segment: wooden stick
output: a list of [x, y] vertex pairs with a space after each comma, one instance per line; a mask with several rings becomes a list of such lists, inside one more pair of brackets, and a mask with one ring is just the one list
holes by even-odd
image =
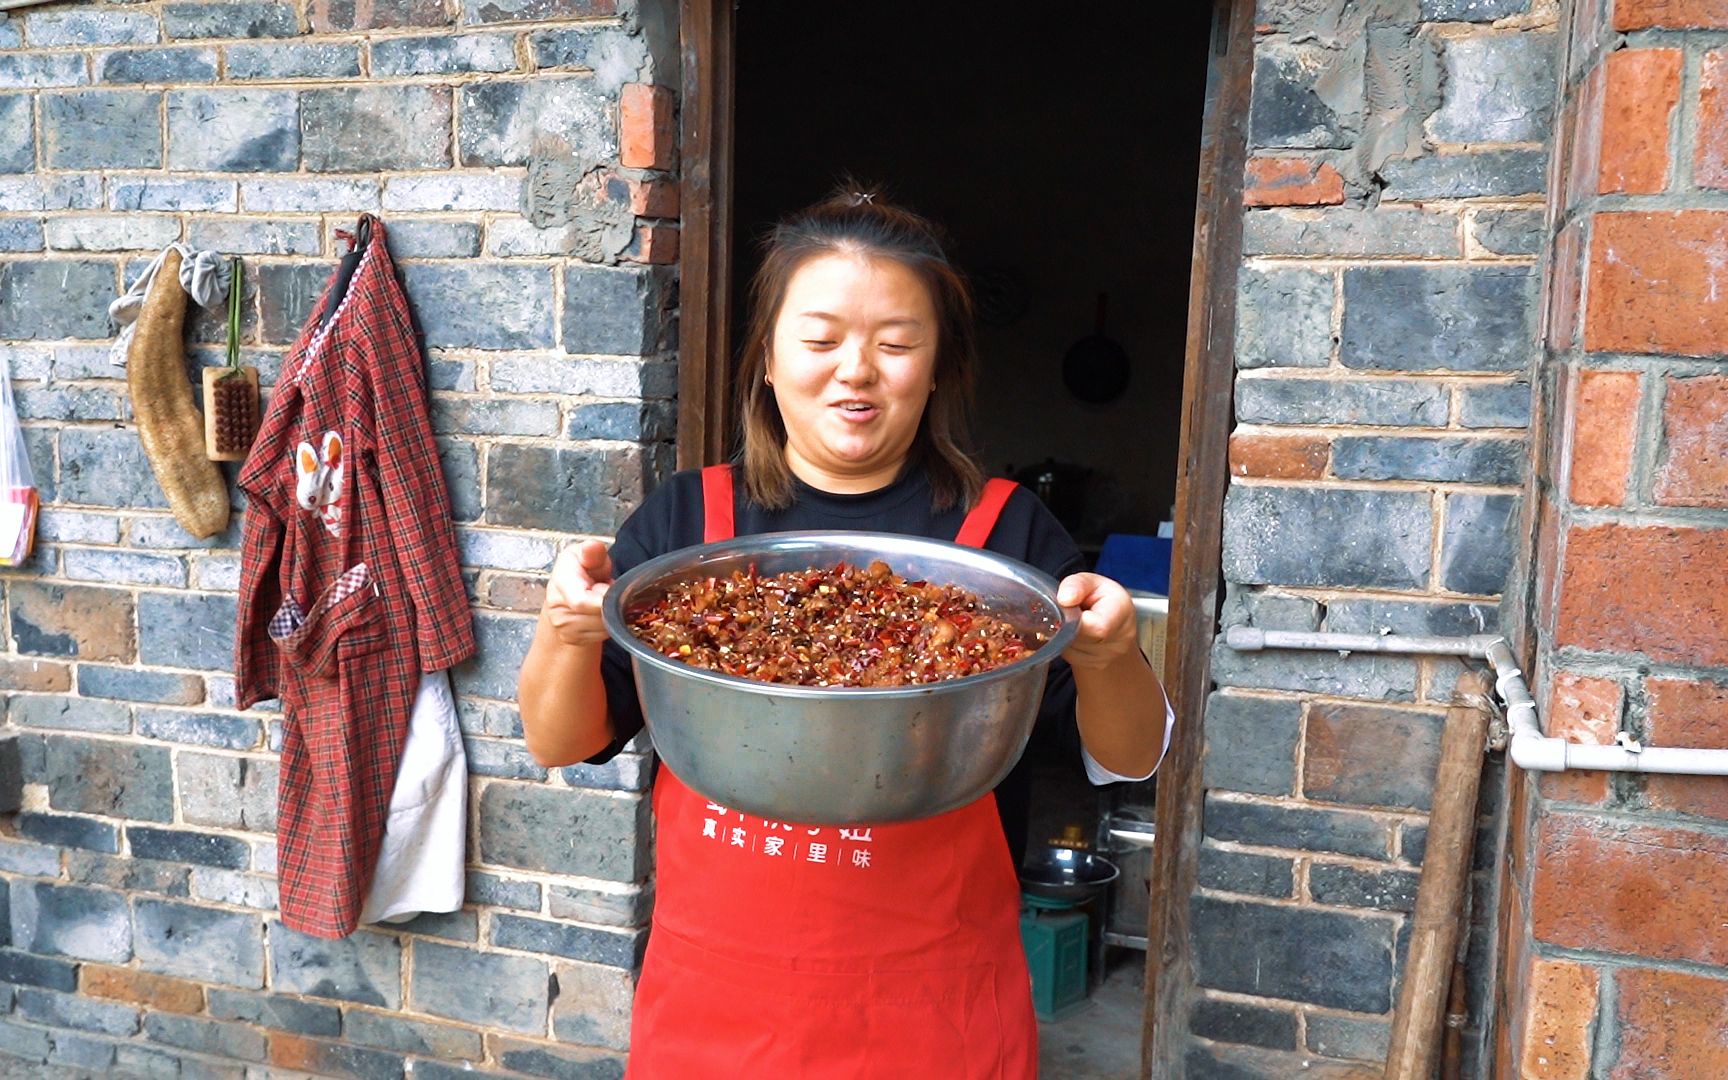
[[[1430, 1080], [1434, 1073], [1460, 928], [1460, 911], [1469, 883], [1477, 814], [1477, 802], [1486, 745], [1487, 712], [1473, 704], [1456, 704], [1448, 708], [1435, 781], [1433, 802], [1407, 960], [1392, 1028], [1390, 1048], [1384, 1072], [1385, 1080]], [[1460, 702], [1488, 695], [1490, 684], [1487, 673], [1471, 672], [1459, 678], [1453, 699]]]

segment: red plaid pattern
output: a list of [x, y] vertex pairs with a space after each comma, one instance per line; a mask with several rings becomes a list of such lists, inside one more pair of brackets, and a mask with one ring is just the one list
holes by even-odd
[[[278, 696], [284, 712], [278, 836], [281, 915], [286, 926], [319, 937], [341, 937], [353, 932], [377, 858], [394, 781], [421, 672], [445, 668], [472, 656], [476, 646], [438, 454], [430, 427], [424, 370], [408, 306], [387, 251], [384, 225], [373, 219], [371, 241], [334, 319], [319, 328], [329, 286], [287, 356], [254, 445], [239, 475], [245, 495], [235, 689], [240, 708]], [[346, 449], [341, 535], [333, 535], [295, 500], [294, 448], [302, 441], [316, 445], [326, 431], [340, 432]]]

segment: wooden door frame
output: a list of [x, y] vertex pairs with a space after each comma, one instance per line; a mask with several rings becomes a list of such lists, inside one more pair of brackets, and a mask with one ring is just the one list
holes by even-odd
[[[1159, 775], [1152, 901], [1149, 918], [1141, 1077], [1180, 1075], [1193, 980], [1189, 954], [1188, 898], [1193, 894], [1200, 841], [1202, 732], [1200, 722], [1210, 685], [1210, 652], [1216, 629], [1234, 366], [1237, 273], [1241, 258], [1242, 194], [1252, 64], [1255, 0], [1213, 0], [1216, 14], [1199, 164], [1178, 469], [1175, 544], [1165, 680], [1178, 718], [1177, 734]], [[734, 0], [681, 0], [682, 106], [678, 466], [685, 469], [721, 461], [727, 453], [732, 410], [729, 396], [735, 44]]]

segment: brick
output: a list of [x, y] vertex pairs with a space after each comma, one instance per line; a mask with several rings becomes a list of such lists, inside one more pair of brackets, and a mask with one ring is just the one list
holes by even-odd
[[625, 360], [576, 360], [500, 357], [491, 364], [491, 389], [495, 392], [520, 393], [552, 393], [571, 396], [666, 398], [675, 391], [676, 370], [674, 364]]
[[184, 830], [128, 826], [127, 833], [129, 847], [135, 857], [171, 862], [237, 869], [244, 869], [250, 862], [250, 846], [243, 840], [228, 836]]
[[1664, 451], [1655, 479], [1654, 500], [1661, 505], [1728, 509], [1728, 376], [1714, 375], [1687, 378], [1670, 376], [1665, 381], [1662, 407]]
[[[460, 258], [478, 255], [481, 248], [480, 227], [477, 223], [460, 221], [422, 221], [405, 220], [393, 222], [389, 227], [388, 246], [394, 258]], [[457, 389], [452, 386], [438, 387], [434, 379], [434, 389]]]
[[1262, 43], [1256, 47], [1248, 144], [1253, 147], [1298, 148], [1341, 148], [1353, 145], [1362, 120], [1358, 112], [1339, 114], [1319, 94], [1317, 85], [1328, 67], [1327, 50], [1316, 44]]
[[475, 522], [481, 517], [484, 508], [481, 503], [479, 452], [475, 442], [447, 439], [438, 441], [440, 460], [451, 502], [451, 515], [455, 521], [464, 523]]
[[642, 932], [599, 928], [572, 924], [566, 924], [508, 914], [497, 914], [491, 920], [491, 943], [495, 946], [529, 952], [550, 954], [632, 971], [640, 962], [645, 936]]
[[184, 587], [188, 581], [185, 562], [179, 557], [85, 548], [67, 548], [63, 554], [62, 571], [65, 577], [75, 580], [110, 583]]
[[453, 1059], [480, 1060], [485, 1055], [480, 1031], [407, 1019], [362, 1009], [349, 1009], [346, 1015], [342, 1035], [345, 1040], [359, 1045], [407, 1054], [418, 1054], [445, 1060]]
[[1266, 209], [1249, 212], [1244, 218], [1243, 249], [1244, 255], [1331, 255], [1341, 257], [1389, 256], [1422, 256], [1443, 257], [1461, 252], [1457, 216], [1440, 210], [1389, 208], [1366, 209], [1340, 208], [1318, 210], [1298, 209]]
[[652, 218], [679, 218], [679, 188], [677, 183], [671, 180], [651, 178], [639, 181], [627, 180], [630, 210], [633, 215]]
[[51, 809], [165, 823], [172, 819], [171, 765], [167, 751], [157, 747], [134, 745], [70, 736], [54, 736], [47, 740], [45, 774]]
[[1445, 386], [1435, 382], [1390, 379], [1354, 380], [1307, 378], [1239, 378], [1235, 387], [1235, 414], [1239, 423], [1421, 427], [1443, 427], [1450, 412], [1450, 394]]
[[265, 911], [276, 911], [279, 907], [279, 889], [275, 878], [212, 867], [195, 867], [190, 874], [191, 895], [195, 898], [232, 906], [247, 907]]
[[612, 99], [590, 78], [540, 78], [527, 82], [478, 82], [461, 87], [459, 110], [463, 118], [459, 149], [459, 164], [470, 167], [526, 165], [532, 158], [550, 156], [582, 162], [610, 161], [619, 154], [617, 126]]
[[91, 885], [115, 889], [130, 893], [146, 893], [169, 897], [184, 897], [188, 895], [189, 869], [182, 866], [174, 866], [130, 858], [124, 858], [77, 850], [69, 850], [66, 855], [67, 873], [72, 880]]
[[237, 605], [233, 597], [211, 594], [140, 593], [138, 602], [140, 632], [139, 657], [145, 664], [222, 671], [231, 671]]
[[437, 395], [432, 400], [430, 417], [434, 431], [444, 434], [542, 436], [557, 437], [560, 425], [559, 409], [556, 402], [510, 399], [493, 399]]
[[1251, 207], [1339, 205], [1345, 200], [1342, 175], [1329, 163], [1310, 159], [1259, 156], [1250, 158], [1247, 164], [1244, 188], [1244, 205]]
[[311, 315], [332, 274], [332, 267], [323, 263], [301, 264], [266, 263], [258, 267], [256, 276], [261, 300], [261, 330], [265, 341], [284, 345], [294, 340], [304, 324]]
[[[337, 212], [346, 214], [380, 207], [380, 187], [377, 179], [343, 178], [296, 178], [241, 181], [239, 185], [241, 200], [248, 212], [265, 213]], [[399, 226], [393, 224], [390, 229], [393, 238]], [[323, 267], [324, 277], [329, 277], [329, 267]]]
[[457, 701], [458, 723], [464, 734], [498, 736], [521, 739], [522, 729], [519, 712], [512, 706], [498, 702], [484, 702], [462, 698]]
[[616, 0], [462, 0], [462, 21], [465, 25], [527, 21], [550, 21], [612, 15], [617, 11]]
[[559, 989], [552, 1013], [553, 1034], [560, 1041], [623, 1051], [629, 1048], [630, 1020], [636, 978], [631, 971], [590, 964], [558, 965], [554, 973]]
[[258, 989], [264, 984], [263, 925], [259, 916], [161, 900], [137, 899], [134, 905], [134, 947], [141, 969], [244, 989]]
[[179, 171], [256, 172], [288, 172], [299, 168], [301, 151], [301, 98], [297, 92], [253, 89], [170, 90], [167, 100], [169, 168]]
[[[1432, 512], [1427, 498], [1421, 493], [1265, 486], [1249, 488], [1233, 487], [1226, 496], [1223, 566], [1227, 579], [1235, 582], [1406, 588], [1422, 588], [1427, 584]], [[1378, 523], [1372, 535], [1365, 533], [1355, 525], [1364, 520]]]
[[547, 1047], [543, 1044], [515, 1042], [504, 1038], [494, 1040], [494, 1051], [502, 1067], [535, 1076], [566, 1080], [619, 1080], [624, 1074], [624, 1060], [618, 1056], [604, 1051]]
[[1480, 210], [1471, 217], [1473, 240], [1489, 253], [1499, 255], [1537, 255], [1542, 249], [1545, 237], [1545, 224], [1541, 210], [1499, 209]]
[[565, 437], [574, 440], [599, 439], [622, 441], [661, 441], [673, 437], [675, 425], [675, 411], [659, 404], [630, 402], [579, 403], [570, 407]]
[[1414, 701], [1418, 672], [1416, 660], [1387, 654], [1283, 653], [1276, 651], [1243, 654], [1218, 642], [1212, 652], [1211, 675], [1218, 686], [1291, 691], [1328, 696], [1357, 697], [1388, 701]]
[[361, 931], [344, 939], [326, 940], [299, 933], [276, 921], [270, 925], [271, 955], [271, 985], [273, 989], [393, 1009], [401, 1008], [401, 945], [395, 937]]
[[377, 0], [373, 2], [359, 2], [355, 0], [313, 0], [309, 7], [309, 18], [314, 31], [321, 33], [338, 33], [347, 31], [399, 27], [436, 27], [450, 24], [453, 18], [441, 0]]
[[1728, 212], [1716, 211], [1601, 213], [1595, 217], [1592, 228], [1585, 347], [1593, 351], [1651, 352], [1714, 356], [1728, 330], [1728, 297], [1713, 287], [1714, 275], [1709, 262], [1728, 240]]
[[13, 53], [0, 56], [0, 89], [36, 89], [85, 85], [88, 81], [83, 55], [77, 54], [30, 53]]
[[9, 657], [0, 659], [0, 690], [17, 690], [47, 692], [64, 692], [69, 690], [71, 685], [71, 670], [67, 665], [26, 658]]
[[1291, 794], [1294, 790], [1295, 753], [1301, 726], [1301, 704], [1295, 700], [1252, 697], [1226, 693], [1213, 693], [1206, 702], [1204, 783], [1207, 788], [1267, 794]]
[[479, 72], [508, 72], [517, 69], [513, 37], [506, 35], [485, 35], [464, 34], [392, 38], [375, 41], [371, 44], [371, 69], [374, 76], [403, 76]]
[[549, 256], [571, 254], [572, 230], [567, 224], [540, 229], [527, 221], [518, 219], [502, 219], [492, 223], [488, 231], [486, 248], [487, 254], [503, 258]]
[[19, 835], [31, 841], [57, 847], [71, 847], [112, 854], [119, 851], [119, 833], [116, 825], [95, 819], [70, 815], [59, 815], [25, 812], [17, 815], [16, 822]]
[[43, 226], [41, 222], [25, 220], [0, 221], [0, 252], [31, 252], [42, 251], [46, 246]]
[[392, 931], [434, 937], [452, 941], [478, 942], [478, 915], [474, 909], [460, 909], [448, 912], [425, 912], [403, 922], [390, 923]]
[[609, 89], [619, 88], [625, 82], [635, 80], [647, 57], [647, 47], [640, 36], [610, 28], [579, 25], [534, 31], [528, 35], [528, 45], [534, 56], [536, 69], [578, 68], [595, 72]]
[[1276, 1049], [1295, 1050], [1297, 1044], [1296, 1015], [1294, 1011], [1263, 1007], [1242, 1002], [1203, 998], [1196, 1000], [1189, 1014], [1189, 1032], [1196, 1036], [1217, 1041]]
[[148, 1080], [181, 1080], [183, 1062], [179, 1055], [141, 1045], [123, 1043], [115, 1046], [114, 1068], [121, 1076], [144, 1078]]
[[1604, 525], [1572, 528], [1567, 540], [1555, 641], [1556, 646], [1643, 654], [1655, 662], [1703, 666], [1728, 666], [1728, 620], [1723, 611], [1724, 597], [1728, 597], [1728, 543], [1724, 531], [1656, 526]]
[[1625, 49], [1609, 53], [1604, 60], [1606, 79], [1597, 192], [1602, 193], [1655, 193], [1666, 189], [1669, 159], [1669, 120], [1679, 101], [1682, 61], [1680, 49]]
[[638, 927], [647, 925], [653, 902], [653, 887], [633, 885], [602, 887], [584, 887], [556, 884], [548, 887], [548, 908], [552, 917], [611, 926]]
[[530, 785], [494, 781], [482, 790], [478, 807], [481, 862], [558, 874], [572, 874], [622, 882], [639, 881], [647, 871], [644, 833], [648, 816], [647, 801], [581, 791], [571, 792]]
[[45, 1062], [52, 1048], [49, 1033], [41, 1029], [26, 1026], [9, 1021], [0, 1020], [0, 1050], [9, 1058], [40, 1064]]
[[97, 82], [108, 84], [174, 84], [212, 82], [217, 78], [217, 54], [215, 49], [200, 47], [165, 47], [161, 48], [123, 49], [97, 53], [93, 62]]
[[186, 823], [258, 832], [273, 832], [276, 827], [278, 764], [271, 758], [252, 758], [182, 752], [178, 759], [179, 796], [182, 815]]
[[1510, 574], [1519, 538], [1518, 497], [1510, 495], [1490, 495], [1471, 492], [1457, 492], [1446, 495], [1445, 518], [1441, 537], [1440, 586], [1451, 592], [1479, 595], [1497, 595], [1503, 592]]
[[204, 990], [199, 984], [127, 968], [83, 964], [80, 969], [79, 993], [87, 996], [126, 1002], [159, 1011], [178, 1013], [197, 1013], [204, 1009]]
[[581, 763], [563, 768], [560, 773], [567, 784], [574, 787], [630, 791], [647, 791], [653, 761], [645, 754], [620, 754], [604, 765], [597, 766]]
[[1437, 764], [1443, 716], [1435, 713], [1385, 709], [1370, 706], [1314, 704], [1310, 708], [1305, 741], [1303, 791], [1308, 797], [1330, 802], [1426, 810], [1430, 806], [1434, 771]]
[[490, 491], [522, 491], [525, 498], [488, 507], [489, 524], [610, 535], [642, 498], [641, 454], [635, 449], [564, 449], [542, 446], [500, 443], [493, 446], [487, 458], [487, 481]]
[[479, 173], [445, 173], [432, 175], [391, 177], [386, 182], [383, 198], [383, 209], [405, 211], [518, 211], [522, 201], [522, 180], [516, 176]]
[[629, 82], [621, 88], [619, 105], [620, 125], [620, 163], [626, 167], [638, 168], [669, 169], [676, 167], [677, 132], [676, 127], [676, 96], [670, 87]]
[[465, 741], [465, 750], [469, 772], [474, 775], [519, 779], [544, 780], [548, 771], [538, 764], [521, 745], [500, 740], [470, 738]]
[[0, 22], [0, 49], [11, 50], [21, 49], [23, 42], [21, 22], [15, 18]]
[[[537, 912], [541, 909], [541, 886], [535, 882], [511, 879], [488, 873], [471, 870], [466, 874], [466, 895], [471, 903], [491, 907], [500, 907]], [[573, 917], [568, 914], [553, 911], [561, 917]]]
[[1389, 1053], [1390, 1025], [1383, 1021], [1311, 1012], [1305, 1018], [1306, 1048], [1325, 1057], [1374, 1062], [1378, 1066]]
[[1354, 267], [1344, 271], [1344, 308], [1339, 360], [1347, 367], [1406, 370], [1521, 371], [1527, 366], [1533, 333], [1532, 322], [1534, 276], [1529, 268], [1501, 266], [1471, 267], [1398, 267]]
[[26, 173], [32, 171], [35, 161], [35, 132], [31, 96], [22, 94], [0, 96], [0, 173]]
[[317, 224], [313, 222], [290, 222], [254, 219], [199, 219], [192, 223], [187, 240], [197, 249], [217, 250], [234, 254], [304, 255], [316, 256], [320, 253], [322, 244]]
[[1531, 387], [1526, 381], [1494, 385], [1467, 385], [1460, 390], [1460, 421], [1465, 428], [1527, 428], [1530, 422], [1531, 406]]
[[[1623, 689], [1618, 681], [1561, 671], [1554, 676], [1547, 708], [1542, 715], [1546, 717], [1546, 735], [1585, 745], [1612, 745], [1620, 726], [1623, 709]], [[1550, 799], [1597, 804], [1606, 800], [1609, 790], [1609, 773], [1571, 770], [1539, 777], [1542, 793]]]
[[144, 1036], [151, 1041], [221, 1058], [255, 1061], [265, 1060], [265, 1035], [249, 1027], [187, 1016], [154, 1013], [145, 1015]]
[[305, 169], [315, 172], [364, 172], [395, 169], [441, 168], [450, 165], [451, 92], [447, 88], [420, 86], [374, 86], [355, 88], [330, 88], [305, 91], [301, 99]]
[[[21, 419], [43, 419], [65, 421], [90, 420], [126, 420], [128, 409], [120, 394], [106, 389], [86, 388], [44, 388], [37, 390], [17, 390], [14, 395], [16, 412]], [[39, 539], [45, 538], [38, 532]]]
[[1392, 835], [1386, 819], [1358, 812], [1240, 802], [1208, 795], [1205, 805], [1205, 835], [1217, 840], [1309, 851], [1324, 851], [1367, 858], [1387, 859]]
[[[1728, 112], [1728, 49], [1715, 49], [1705, 53], [1702, 62], [1695, 147], [1692, 170], [1694, 184], [1699, 187], [1720, 190], [1728, 187]], [[1653, 141], [1656, 133], [1648, 133], [1643, 138]], [[1659, 135], [1666, 139], [1666, 125]]]
[[1212, 989], [1274, 997], [1361, 1012], [1384, 1012], [1391, 1008], [1393, 934], [1391, 922], [1339, 913], [1202, 897], [1191, 900], [1196, 983]]
[[[420, 264], [402, 268], [407, 292], [422, 322], [428, 347], [513, 349], [547, 348], [553, 344], [553, 282], [550, 266], [459, 265]], [[488, 296], [491, 302], [481, 308], [470, 303], [475, 295]]]
[[105, 1075], [117, 1059], [117, 1046], [105, 1039], [77, 1036], [65, 1031], [58, 1031], [53, 1037], [48, 1064], [95, 1070]]
[[164, 26], [169, 37], [179, 39], [214, 38], [270, 38], [295, 36], [299, 31], [297, 14], [291, 5], [253, 0], [220, 0], [220, 2], [171, 2], [163, 5], [162, 12]]
[[1420, 14], [1422, 21], [1490, 22], [1528, 12], [1532, 0], [1422, 0]]
[[1494, 150], [1468, 153], [1435, 154], [1417, 158], [1388, 161], [1380, 171], [1386, 183], [1382, 197], [1391, 200], [1408, 201], [1435, 199], [1506, 197], [1542, 193], [1546, 184], [1547, 154], [1545, 150]]
[[154, 91], [93, 90], [42, 95], [41, 105], [45, 160], [51, 167], [65, 169], [126, 168], [156, 168], [162, 166], [163, 152], [160, 123], [163, 93]]
[[218, 211], [232, 213], [238, 206], [237, 185], [231, 181], [139, 177], [126, 179], [116, 178], [109, 182], [108, 208], [116, 210]]
[[[105, 306], [117, 291], [113, 265], [107, 262], [41, 259], [0, 264], [0, 336], [15, 339], [107, 338], [111, 333]], [[38, 484], [54, 474], [49, 469], [45, 475], [38, 473]]]
[[549, 971], [542, 960], [479, 951], [417, 939], [413, 946], [412, 998], [415, 1011], [501, 1029], [536, 1034], [545, 1032], [549, 1005]]
[[1223, 892], [1238, 893], [1281, 899], [1290, 897], [1294, 889], [1293, 860], [1202, 846], [1196, 879], [1202, 888]]
[[304, 43], [296, 42], [230, 46], [226, 51], [228, 78], [238, 80], [248, 79], [353, 78], [360, 76], [359, 45], [316, 42]]
[[31, 12], [24, 17], [31, 47], [37, 49], [60, 47], [153, 43], [159, 39], [159, 29], [152, 13], [142, 11], [108, 10], [97, 12], [73, 9], [67, 10]]
[[217, 713], [201, 713], [177, 710], [155, 709], [139, 709], [138, 714], [138, 735], [161, 741], [239, 750], [256, 748], [260, 745], [262, 733], [260, 721], [255, 718]]
[[1617, 990], [1613, 1005], [1618, 1023], [1618, 1058], [1610, 1078], [1621, 1080], [1644, 1076], [1714, 1076], [1728, 1074], [1728, 1047], [1718, 1035], [1728, 1026], [1728, 981], [1699, 974], [1634, 968], [1617, 968], [1613, 979]]
[[34, 953], [121, 964], [132, 956], [132, 930], [125, 896], [119, 892], [19, 879], [12, 880], [10, 894], [11, 939], [14, 945]]
[[551, 567], [555, 553], [551, 543], [538, 538], [494, 530], [462, 529], [456, 535], [463, 565], [520, 571], [547, 570]]
[[339, 1043], [318, 1042], [292, 1034], [278, 1033], [270, 1037], [269, 1060], [275, 1065], [308, 1072], [316, 1075], [349, 1078], [353, 1080], [396, 1080], [404, 1075], [402, 1057], [380, 1051], [360, 1048]]
[[1267, 629], [1302, 631], [1318, 631], [1323, 613], [1318, 602], [1304, 597], [1284, 595], [1262, 588], [1254, 588], [1226, 582], [1226, 597], [1221, 622], [1223, 626], [1249, 625]]
[[1522, 32], [1510, 34], [1449, 38], [1443, 51], [1445, 91], [1442, 106], [1428, 121], [1428, 132], [1438, 142], [1465, 143], [1542, 141], [1549, 133], [1556, 90], [1552, 69], [1555, 60], [1556, 34]]
[[35, 212], [58, 209], [90, 209], [101, 207], [102, 180], [99, 176], [78, 175], [51, 177], [0, 177], [0, 210], [16, 212]]
[[[1713, 682], [1650, 678], [1645, 682], [1647, 699], [1646, 734], [1652, 745], [1728, 748], [1728, 686]], [[1701, 776], [1649, 775], [1646, 779], [1644, 796], [1649, 805], [1663, 810], [1728, 819], [1728, 778]]]
[[1596, 1018], [1599, 988], [1598, 971], [1586, 965], [1567, 961], [1535, 958], [1528, 979], [1524, 1010], [1520, 1076], [1535, 1078], [1584, 1078], [1591, 1075], [1591, 1037]]
[[1623, 505], [1627, 499], [1629, 478], [1638, 437], [1638, 414], [1641, 394], [1639, 372], [1584, 370], [1575, 374], [1576, 396], [1573, 408], [1570, 500], [1579, 505]]
[[183, 530], [170, 515], [139, 515], [128, 519], [126, 541], [129, 546], [137, 548], [172, 548], [176, 549], [221, 547], [238, 548], [240, 538], [239, 515], [231, 516], [229, 524], [223, 531], [204, 539], [195, 538]]
[[83, 696], [165, 704], [193, 704], [204, 698], [204, 681], [196, 676], [90, 664], [81, 664], [78, 670], [78, 692]]
[[6, 716], [13, 726], [105, 733], [127, 733], [132, 727], [130, 710], [121, 704], [63, 696], [18, 696], [7, 702]]
[[0, 949], [0, 981], [12, 984], [38, 986], [68, 992], [76, 991], [78, 965], [64, 961], [38, 956], [9, 949]]
[[1369, 871], [1348, 865], [1313, 863], [1309, 873], [1309, 893], [1316, 903], [1391, 911], [1410, 912], [1414, 909], [1419, 874], [1402, 870], [1385, 870]]
[[210, 1016], [222, 1020], [236, 1020], [266, 1028], [313, 1036], [335, 1036], [340, 1032], [342, 1020], [338, 1007], [299, 1000], [285, 995], [219, 989], [213, 987], [208, 990]]
[[1728, 28], [1728, 6], [1721, 0], [1619, 0], [1614, 7], [1613, 29], [1626, 31], [1660, 27], [1702, 29]]
[[26, 987], [17, 990], [16, 1013], [32, 1022], [56, 1028], [69, 1028], [113, 1036], [130, 1036], [138, 1030], [140, 1017], [138, 1009], [110, 1002], [86, 999], [43, 989]]

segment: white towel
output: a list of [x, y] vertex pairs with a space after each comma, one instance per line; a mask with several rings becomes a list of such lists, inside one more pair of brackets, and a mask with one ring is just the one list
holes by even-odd
[[184, 243], [172, 243], [155, 257], [125, 293], [110, 304], [108, 314], [122, 329], [110, 349], [111, 364], [124, 366], [137, 319], [149, 290], [169, 250], [179, 251], [182, 259], [179, 274], [180, 285], [200, 307], [212, 308], [226, 300], [231, 277], [228, 260], [216, 251], [194, 251]]

